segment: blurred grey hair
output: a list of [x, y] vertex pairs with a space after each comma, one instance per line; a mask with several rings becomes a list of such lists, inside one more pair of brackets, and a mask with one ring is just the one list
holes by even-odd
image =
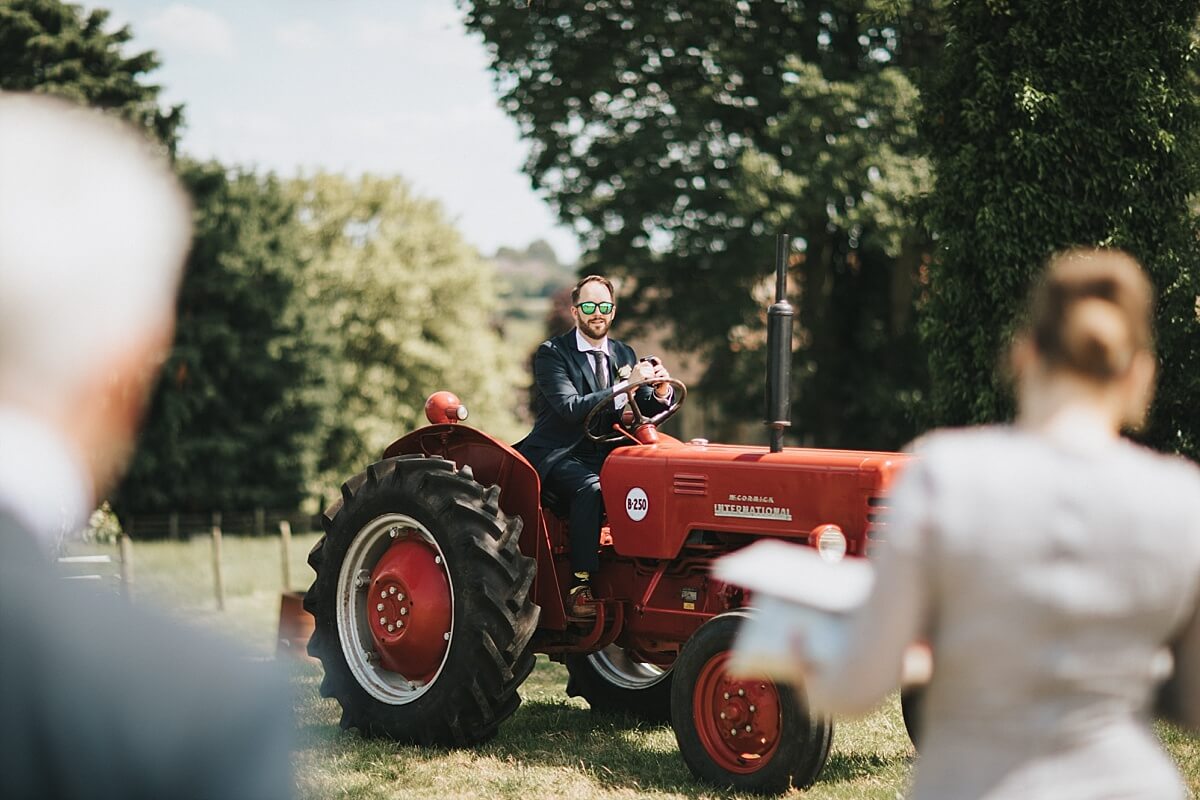
[[175, 298], [191, 234], [190, 204], [164, 156], [153, 149], [141, 132], [99, 112], [43, 96], [0, 92], [0, 400], [17, 395], [49, 402], [76, 387], [109, 359], [173, 320]]

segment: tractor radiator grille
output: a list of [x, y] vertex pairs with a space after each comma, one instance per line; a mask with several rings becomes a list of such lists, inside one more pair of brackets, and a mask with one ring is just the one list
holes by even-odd
[[702, 496], [707, 495], [707, 484], [708, 480], [706, 475], [678, 473], [674, 475], [673, 484], [674, 493], [686, 495], [695, 495]]
[[871, 556], [881, 543], [886, 540], [887, 530], [888, 498], [882, 495], [868, 496], [867, 504], [866, 555]]

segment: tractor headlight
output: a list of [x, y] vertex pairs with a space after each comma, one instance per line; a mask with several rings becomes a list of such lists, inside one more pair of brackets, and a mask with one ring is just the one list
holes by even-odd
[[848, 547], [846, 536], [839, 526], [832, 524], [827, 524], [816, 527], [809, 535], [809, 542], [818, 552], [823, 559], [829, 562], [838, 562], [845, 557]]

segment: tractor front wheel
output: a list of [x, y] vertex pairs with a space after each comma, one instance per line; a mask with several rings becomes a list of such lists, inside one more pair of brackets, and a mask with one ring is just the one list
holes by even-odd
[[321, 660], [325, 673], [320, 692], [342, 706], [341, 726], [403, 742], [427, 745], [464, 746], [487, 740], [520, 703], [517, 688], [531, 670], [535, 659], [528, 647], [540, 611], [529, 596], [536, 566], [518, 550], [520, 518], [508, 518], [499, 510], [499, 488], [484, 488], [473, 480], [470, 470], [439, 458], [408, 456], [380, 461], [342, 485], [342, 498], [324, 514], [325, 537], [315, 545], [308, 559], [317, 576], [305, 598], [305, 607], [316, 619], [307, 652]]
[[741, 610], [724, 613], [706, 622], [685, 644], [675, 664], [671, 701], [672, 723], [683, 759], [696, 777], [717, 787], [762, 794], [785, 793], [790, 787], [805, 788], [813, 783], [826, 763], [832, 742], [832, 721], [812, 717], [794, 688], [763, 678], [749, 678], [729, 673], [728, 666], [735, 633], [749, 612]]

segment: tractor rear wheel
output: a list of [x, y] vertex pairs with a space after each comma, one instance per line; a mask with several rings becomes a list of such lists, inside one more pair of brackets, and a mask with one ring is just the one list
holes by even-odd
[[341, 727], [358, 729], [364, 734], [424, 745], [465, 746], [488, 740], [521, 703], [517, 689], [533, 667], [534, 657], [528, 646], [540, 612], [529, 596], [536, 564], [517, 549], [522, 520], [505, 516], [498, 506], [499, 489], [474, 482], [470, 469], [439, 458], [404, 456], [380, 461], [342, 485], [342, 498], [323, 515], [325, 534], [308, 555], [317, 577], [305, 597], [305, 607], [316, 619], [307, 651], [323, 663], [322, 695], [335, 698], [342, 707]]
[[683, 759], [696, 777], [717, 787], [762, 794], [784, 793], [791, 787], [804, 788], [811, 785], [824, 767], [831, 748], [833, 728], [830, 719], [811, 717], [797, 690], [765, 678], [747, 678], [729, 673], [728, 664], [736, 630], [750, 612], [741, 609], [718, 615], [701, 626], [685, 644], [675, 664], [672, 691], [672, 723]]
[[652, 722], [670, 722], [672, 671], [649, 663], [638, 661], [623, 648], [611, 645], [595, 653], [569, 656], [564, 660], [569, 673], [567, 695], [583, 697], [594, 711], [606, 713], [627, 713], [640, 719]]

